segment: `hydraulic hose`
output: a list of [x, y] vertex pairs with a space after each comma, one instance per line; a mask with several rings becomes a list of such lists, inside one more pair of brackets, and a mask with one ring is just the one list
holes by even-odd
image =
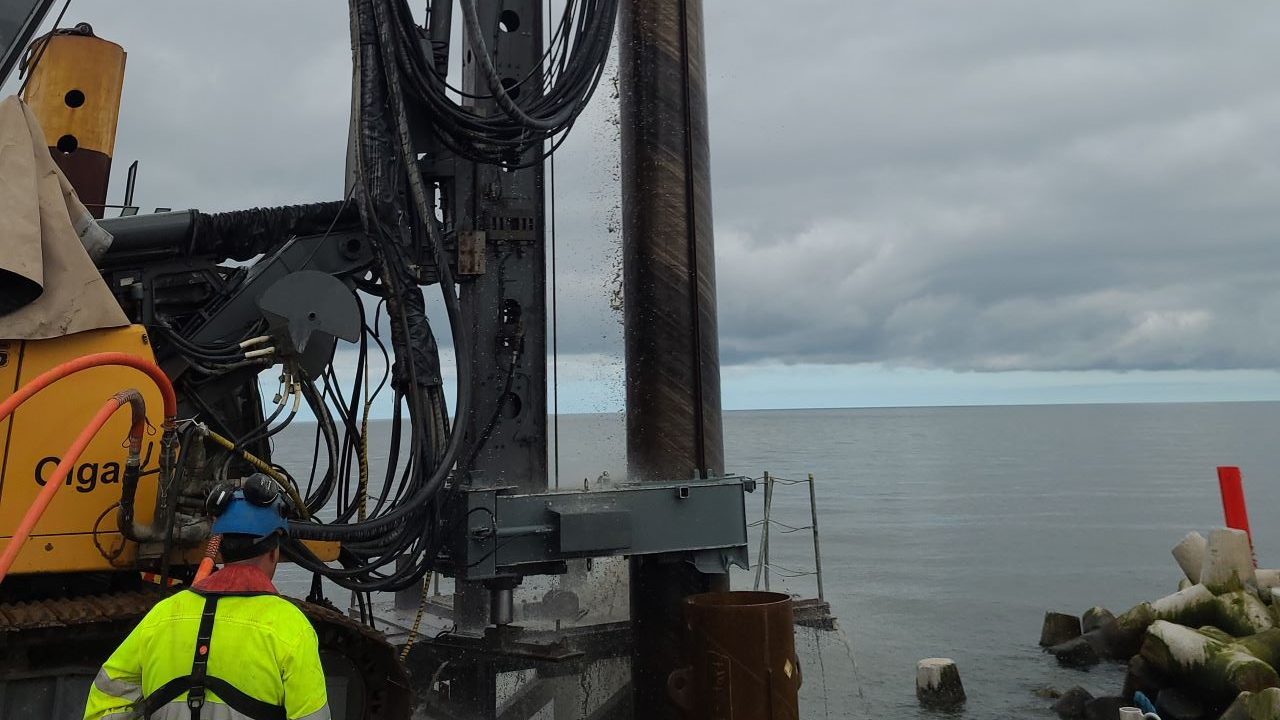
[[122, 366], [134, 368], [148, 374], [161, 393], [166, 427], [176, 422], [177, 406], [176, 394], [170, 381], [161, 369], [153, 362], [141, 357], [121, 352], [104, 352], [84, 356], [62, 363], [29, 381], [0, 404], [0, 420], [7, 418], [14, 410], [43, 389], [68, 376], [89, 368], [105, 366]]
[[128, 404], [132, 411], [132, 420], [128, 438], [128, 457], [126, 465], [126, 476], [129, 468], [133, 468], [136, 483], [142, 436], [146, 426], [145, 404], [141, 395], [137, 390], [130, 389], [119, 392], [106, 402], [79, 434], [65, 454], [24, 516], [0, 557], [0, 583], [4, 579], [35, 526], [83, 452], [101, 429], [121, 406]]
[[203, 436], [208, 438], [229, 451], [238, 455], [256, 469], [274, 480], [298, 508], [304, 517], [310, 517], [310, 512], [293, 483], [280, 472], [269, 464], [247, 451], [238, 448], [236, 443], [203, 425], [198, 425], [197, 432]]
[[[172, 471], [176, 456], [176, 425], [177, 403], [176, 394], [170, 380], [155, 363], [139, 356], [121, 352], [107, 352], [87, 355], [62, 363], [30, 380], [0, 403], [0, 420], [7, 418], [20, 406], [42, 390], [71, 375], [90, 368], [109, 366], [131, 367], [147, 374], [162, 395], [164, 419], [162, 426], [160, 469], [164, 474]], [[122, 493], [117, 517], [120, 531], [127, 538], [136, 542], [151, 539], [152, 529], [136, 527], [132, 522], [133, 506], [140, 466], [136, 464], [131, 468], [127, 463], [122, 481]], [[145, 414], [142, 422], [145, 428]]]
[[215, 561], [219, 552], [222, 539], [222, 535], [211, 535], [207, 540], [205, 556], [202, 558], [192, 582], [193, 585], [208, 577], [212, 573]]

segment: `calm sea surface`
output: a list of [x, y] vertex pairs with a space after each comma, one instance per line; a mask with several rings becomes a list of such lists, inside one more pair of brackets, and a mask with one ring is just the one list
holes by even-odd
[[[1119, 611], [1174, 591], [1180, 574], [1168, 551], [1188, 531], [1222, 524], [1214, 466], [1230, 464], [1242, 466], [1258, 557], [1263, 566], [1280, 565], [1280, 529], [1268, 520], [1280, 503], [1280, 403], [757, 411], [725, 414], [726, 454], [730, 471], [758, 478], [766, 470], [785, 478], [816, 474], [825, 589], [843, 633], [802, 630], [798, 639], [805, 667], [804, 718], [924, 718], [914, 699], [914, 663], [920, 658], [943, 655], [957, 659], [969, 697], [966, 718], [1054, 717], [1034, 690], [1083, 684], [1097, 694], [1118, 693], [1123, 670], [1107, 664], [1088, 673], [1061, 669], [1035, 645], [1045, 609], [1076, 613], [1097, 604]], [[560, 482], [568, 488], [602, 475], [625, 476], [624, 417], [619, 414], [560, 417]], [[812, 570], [812, 543], [806, 531], [772, 535], [772, 564], [791, 570]], [[293, 469], [310, 462], [311, 432], [302, 424], [280, 435], [275, 458]], [[801, 485], [775, 491], [775, 518], [792, 526], [808, 525], [808, 494]], [[772, 584], [811, 598], [816, 589], [811, 576], [774, 580]], [[734, 586], [749, 588], [754, 576], [739, 572]], [[762, 492], [749, 499], [756, 519]], [[386, 460], [373, 451], [374, 471]]]

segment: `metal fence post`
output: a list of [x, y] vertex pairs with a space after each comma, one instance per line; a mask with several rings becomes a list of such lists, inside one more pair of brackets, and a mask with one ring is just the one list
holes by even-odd
[[818, 597], [819, 601], [824, 601], [824, 596], [820, 550], [818, 520], [818, 516], [816, 508], [816, 494], [814, 477], [813, 473], [808, 473], [808, 479], [811, 508], [811, 520], [815, 559]]
[[762, 523], [760, 547], [753, 590], [759, 590], [762, 576], [763, 574], [766, 591], [769, 589], [768, 564], [770, 519], [773, 485], [772, 478], [769, 472], [765, 471], [763, 477], [765, 487], [764, 500], [764, 510]]

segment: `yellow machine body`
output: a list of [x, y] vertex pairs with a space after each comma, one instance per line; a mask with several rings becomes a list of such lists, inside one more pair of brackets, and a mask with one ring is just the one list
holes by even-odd
[[[97, 367], [68, 376], [31, 398], [0, 424], [0, 542], [6, 543], [59, 461], [93, 414], [118, 390], [137, 388], [145, 399], [148, 421], [158, 429], [164, 416], [160, 393], [146, 376], [133, 368]], [[123, 445], [129, 429], [129, 413], [121, 410], [112, 418], [82, 454], [16, 560], [12, 574], [112, 570], [132, 566], [137, 545], [125, 541], [117, 529], [113, 504], [119, 501], [126, 449]], [[148, 336], [141, 325], [80, 333], [44, 341], [0, 341], [0, 398], [4, 398], [36, 376], [76, 357], [99, 352], [122, 352], [153, 360]], [[142, 523], [151, 523], [155, 504], [156, 474], [143, 476], [135, 500], [135, 518]], [[144, 473], [155, 468], [159, 455], [159, 431], [143, 436]], [[122, 550], [113, 563], [107, 556]]]

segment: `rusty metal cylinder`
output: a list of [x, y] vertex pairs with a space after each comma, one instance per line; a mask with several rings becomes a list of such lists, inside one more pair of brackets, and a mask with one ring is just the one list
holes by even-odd
[[82, 23], [74, 28], [38, 39], [31, 45], [30, 58], [39, 60], [31, 74], [23, 98], [40, 121], [52, 157], [76, 191], [81, 201], [95, 218], [103, 218], [117, 127], [127, 53], [119, 45], [94, 36], [91, 26]]
[[668, 684], [671, 695], [684, 710], [687, 718], [702, 720], [797, 720], [799, 713], [798, 691], [803, 680], [795, 651], [793, 610], [790, 596], [780, 593], [740, 591], [708, 593], [691, 596], [684, 601], [687, 641], [692, 667], [673, 672]]

